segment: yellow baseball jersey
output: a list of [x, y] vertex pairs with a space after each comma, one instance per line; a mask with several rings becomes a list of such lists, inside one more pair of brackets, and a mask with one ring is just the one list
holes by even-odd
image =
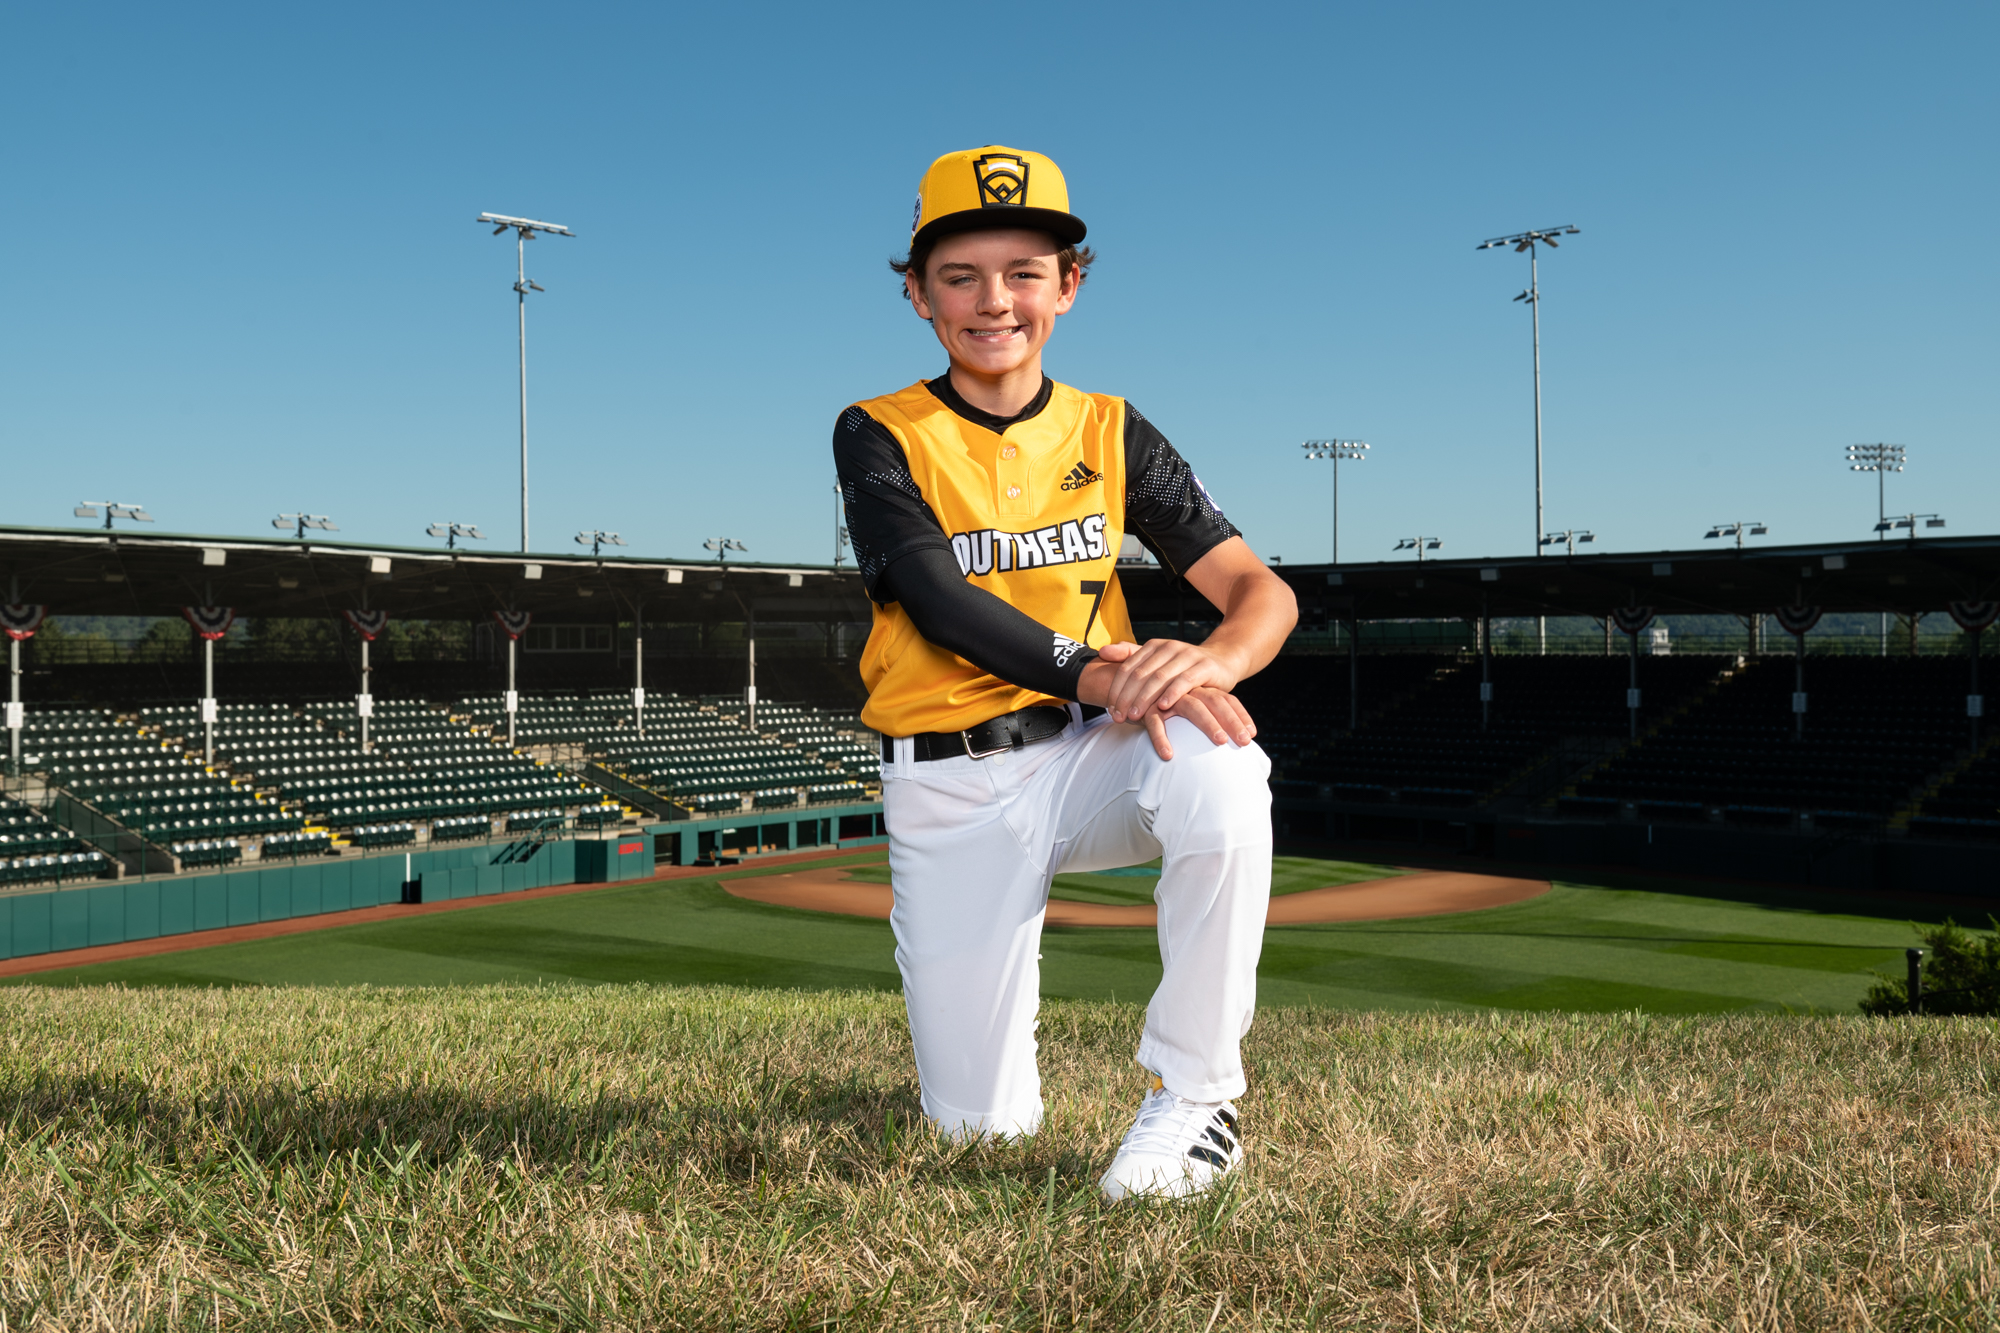
[[[1114, 566], [1125, 532], [1133, 531], [1169, 568], [1182, 573], [1213, 546], [1237, 534], [1169, 443], [1120, 397], [1086, 393], [1046, 379], [1037, 399], [1015, 417], [1002, 419], [973, 407], [952, 389], [948, 376], [850, 406], [835, 427], [835, 451], [850, 534], [875, 610], [860, 670], [869, 694], [863, 722], [888, 736], [959, 730], [1026, 706], [1073, 698], [1073, 680], [1097, 647], [1134, 636]], [[914, 576], [943, 569], [947, 551], [958, 573], [943, 586]]]

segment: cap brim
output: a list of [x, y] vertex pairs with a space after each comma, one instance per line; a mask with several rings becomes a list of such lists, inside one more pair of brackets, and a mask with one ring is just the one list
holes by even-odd
[[945, 236], [980, 230], [1018, 229], [1048, 232], [1063, 246], [1079, 245], [1088, 234], [1084, 222], [1074, 215], [1056, 210], [1027, 207], [1004, 207], [959, 211], [933, 220], [914, 234], [911, 240], [912, 249]]

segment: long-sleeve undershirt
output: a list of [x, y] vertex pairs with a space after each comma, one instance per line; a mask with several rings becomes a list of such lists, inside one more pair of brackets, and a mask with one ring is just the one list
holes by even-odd
[[[1074, 699], [1082, 669], [1097, 653], [1084, 647], [1059, 663], [1049, 652], [1052, 630], [967, 579], [952, 551], [946, 532], [923, 497], [896, 438], [859, 408], [849, 408], [835, 424], [834, 448], [849, 532], [867, 591], [879, 604], [900, 603], [922, 637], [1011, 685], [1059, 698]], [[1158, 430], [1128, 403], [1125, 426], [1126, 526], [1167, 569], [1181, 575], [1217, 545], [1239, 534], [1202, 488], [1188, 464]], [[1048, 403], [1054, 384], [1045, 379], [1041, 393], [1018, 415], [1004, 419], [971, 406], [951, 387], [947, 374], [926, 386], [956, 414], [997, 433], [1038, 414]]]

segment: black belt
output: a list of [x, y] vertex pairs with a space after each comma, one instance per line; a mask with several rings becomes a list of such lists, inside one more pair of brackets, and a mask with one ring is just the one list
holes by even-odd
[[[1069, 710], [1054, 706], [1032, 706], [993, 718], [962, 731], [920, 733], [911, 737], [915, 760], [930, 761], [965, 756], [980, 759], [1059, 736], [1070, 725]], [[894, 738], [882, 736], [882, 753], [885, 764], [894, 762]], [[1084, 704], [1081, 709], [1086, 720], [1104, 713], [1104, 709]]]

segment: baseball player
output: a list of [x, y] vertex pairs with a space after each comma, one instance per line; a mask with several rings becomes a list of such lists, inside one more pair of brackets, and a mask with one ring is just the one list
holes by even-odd
[[[1101, 1184], [1106, 1196], [1199, 1194], [1242, 1160], [1235, 1098], [1246, 1088], [1238, 1045], [1251, 1022], [1271, 870], [1268, 768], [1251, 720], [1230, 691], [1273, 658], [1297, 619], [1293, 594], [1254, 554], [1165, 437], [1125, 400], [1060, 385], [1043, 374], [1042, 353], [1058, 317], [1072, 309], [1092, 258], [1057, 165], [1044, 155], [991, 145], [938, 157], [921, 183], [907, 261], [894, 262], [916, 314], [930, 322], [950, 361], [945, 374], [846, 408], [835, 425], [834, 448], [848, 524], [874, 615], [860, 670], [870, 695], [862, 719], [883, 736], [884, 798], [894, 892], [892, 923], [926, 1115], [957, 1136], [1033, 1134], [1044, 1114], [1037, 1067], [1038, 945], [1052, 875], [1164, 860], [1155, 899], [1164, 978], [1151, 1000], [1137, 1057], [1154, 1081]], [[1114, 563], [1127, 532], [1216, 606], [1223, 619], [1203, 644], [1135, 640]], [[1192, 311], [1169, 331], [1191, 331]]]

